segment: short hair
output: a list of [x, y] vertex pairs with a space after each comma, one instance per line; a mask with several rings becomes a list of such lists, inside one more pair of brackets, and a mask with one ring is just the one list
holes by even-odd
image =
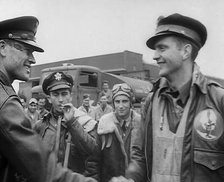
[[90, 95], [88, 94], [84, 94], [83, 96], [83, 100], [87, 98], [90, 98]]
[[109, 84], [109, 81], [107, 80], [103, 80], [102, 84], [106, 84], [105, 83]]
[[182, 46], [188, 44], [190, 44], [192, 46], [191, 59], [194, 61], [196, 58], [200, 49], [199, 49], [197, 45], [196, 47], [196, 44], [190, 40], [187, 39], [182, 37], [177, 36], [173, 36], [176, 38], [178, 45], [178, 46]]
[[46, 96], [43, 94], [39, 94], [38, 96], [38, 100], [43, 99], [47, 100], [46, 99]]

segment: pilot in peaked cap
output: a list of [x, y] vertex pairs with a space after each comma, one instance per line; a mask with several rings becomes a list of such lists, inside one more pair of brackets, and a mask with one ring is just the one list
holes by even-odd
[[48, 95], [51, 91], [55, 91], [55, 90], [67, 88], [72, 89], [73, 85], [73, 78], [69, 75], [65, 74], [62, 72], [54, 72], [52, 73], [46, 77], [42, 85], [42, 88], [45, 94]]
[[32, 16], [23, 16], [21, 17], [10, 19], [3, 21], [0, 22], [0, 39], [9, 39], [17, 41], [25, 44], [29, 46], [30, 46], [31, 49], [38, 52], [44, 52], [44, 50], [37, 45], [35, 36], [39, 22], [37, 18]]
[[155, 49], [155, 44], [158, 40], [160, 38], [164, 36], [174, 35], [182, 37], [187, 39], [193, 42], [199, 49], [205, 44], [207, 37], [207, 31], [205, 26], [200, 22], [192, 18], [178, 14], [172, 14], [172, 15], [165, 17], [159, 18], [156, 30], [155, 35], [148, 39], [146, 43], [147, 46], [152, 49]]

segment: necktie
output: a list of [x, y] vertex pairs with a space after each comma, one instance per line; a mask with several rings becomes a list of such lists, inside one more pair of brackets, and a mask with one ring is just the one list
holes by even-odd
[[126, 121], [124, 120], [122, 125], [122, 129], [125, 134], [127, 128], [126, 127]]

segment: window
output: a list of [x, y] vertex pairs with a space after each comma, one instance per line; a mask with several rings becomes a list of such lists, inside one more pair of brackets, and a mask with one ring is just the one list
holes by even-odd
[[97, 87], [97, 80], [98, 76], [97, 73], [93, 72], [85, 71], [81, 71], [80, 74], [80, 81], [79, 79], [80, 86], [95, 87]]

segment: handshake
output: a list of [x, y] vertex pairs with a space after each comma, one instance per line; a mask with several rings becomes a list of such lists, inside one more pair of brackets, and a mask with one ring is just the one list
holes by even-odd
[[126, 179], [125, 177], [121, 176], [117, 177], [110, 178], [112, 179], [108, 182], [134, 182], [134, 180], [130, 179]]

